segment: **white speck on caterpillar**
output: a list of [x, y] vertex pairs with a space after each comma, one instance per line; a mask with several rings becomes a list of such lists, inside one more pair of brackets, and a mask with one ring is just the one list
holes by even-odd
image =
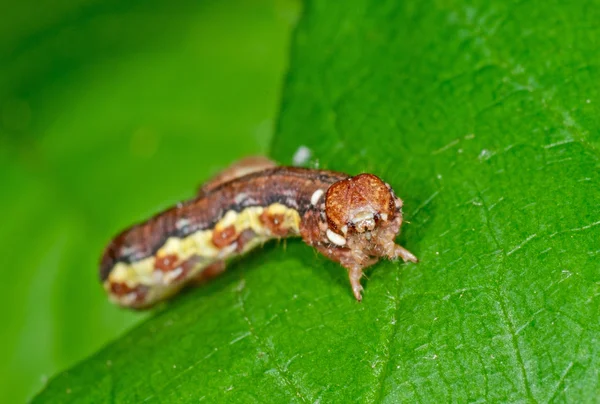
[[180, 230], [184, 228], [190, 224], [190, 222], [188, 219], [184, 218], [182, 218], [177, 221], [175, 225], [178, 230]]
[[311, 204], [314, 206], [318, 205], [317, 204], [324, 192], [322, 189], [318, 189], [312, 194], [311, 199]]
[[236, 204], [240, 204], [246, 200], [247, 198], [247, 194], [245, 193], [240, 193], [235, 196], [234, 200]]
[[346, 239], [340, 235], [334, 232], [330, 229], [327, 229], [326, 234], [328, 239], [334, 244], [339, 245], [337, 246], [342, 246], [346, 244]]
[[183, 273], [183, 269], [181, 267], [177, 267], [177, 268], [173, 270], [168, 272], [164, 275], [164, 279], [165, 283], [169, 284], [172, 282], [179, 276]]
[[128, 305], [132, 305], [135, 301], [137, 296], [135, 295], [137, 294], [132, 292], [125, 295], [122, 299], [123, 302]]
[[232, 255], [237, 248], [237, 242], [235, 242], [225, 247], [218, 253], [217, 258], [222, 259]]

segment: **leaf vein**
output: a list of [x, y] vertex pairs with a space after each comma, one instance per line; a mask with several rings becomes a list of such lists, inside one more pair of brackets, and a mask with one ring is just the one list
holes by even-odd
[[284, 390], [294, 398], [297, 396], [304, 403], [308, 402], [306, 399], [301, 393], [299, 388], [287, 374], [287, 371], [278, 364], [276, 360], [273, 359], [275, 356], [272, 350], [267, 345], [262, 343], [258, 334], [257, 334], [254, 326], [248, 315], [245, 305], [245, 300], [242, 295], [242, 290], [244, 289], [245, 279], [242, 278], [240, 285], [236, 290], [238, 297], [238, 303], [244, 319], [248, 326], [250, 334], [255, 341], [259, 348], [267, 354], [266, 357], [267, 362], [271, 362], [274, 366], [281, 381], [287, 386], [295, 392], [295, 394], [291, 393], [287, 390]]

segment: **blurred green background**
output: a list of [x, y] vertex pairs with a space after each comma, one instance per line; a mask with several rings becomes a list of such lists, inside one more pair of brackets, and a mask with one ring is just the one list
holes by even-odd
[[137, 1], [59, 1], [42, 3], [28, 1], [4, 6], [0, 18], [0, 209], [4, 213], [0, 230], [1, 277], [0, 402], [22, 402], [41, 389], [50, 376], [87, 356], [148, 315], [121, 310], [108, 303], [97, 279], [97, 262], [104, 245], [119, 230], [191, 195], [201, 181], [241, 156], [266, 152], [272, 133], [287, 56], [290, 33], [301, 11], [298, 0], [183, 1], [176, 4], [161, 0]]

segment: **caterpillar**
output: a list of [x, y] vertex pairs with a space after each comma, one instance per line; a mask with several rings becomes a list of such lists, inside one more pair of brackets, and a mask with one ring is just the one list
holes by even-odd
[[110, 299], [121, 306], [137, 309], [147, 308], [173, 295], [186, 285], [213, 277], [224, 270], [226, 260], [241, 255], [271, 239], [291, 237], [300, 237], [320, 253], [347, 269], [352, 292], [357, 300], [361, 301], [363, 288], [360, 282], [365, 268], [374, 264], [382, 257], [417, 262], [417, 258], [410, 252], [394, 242], [402, 223], [402, 202], [389, 185], [373, 174], [364, 173], [354, 176], [332, 171], [292, 167], [282, 167], [263, 157], [251, 157], [234, 164], [203, 185], [195, 198], [181, 203], [121, 232], [105, 248], [100, 261], [100, 279]]

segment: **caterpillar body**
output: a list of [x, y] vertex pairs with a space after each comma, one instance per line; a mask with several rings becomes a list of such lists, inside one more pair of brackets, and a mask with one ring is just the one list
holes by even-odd
[[214, 276], [224, 270], [226, 259], [241, 255], [273, 238], [299, 237], [322, 254], [346, 268], [354, 296], [360, 301], [363, 288], [360, 283], [364, 268], [374, 264], [382, 257], [417, 262], [416, 256], [394, 242], [402, 223], [402, 200], [396, 196], [391, 187], [373, 174], [348, 175], [339, 172], [291, 167], [278, 167], [267, 158], [254, 157], [245, 159], [230, 167], [205, 184], [194, 199], [179, 204], [158, 214], [145, 222], [130, 227], [115, 237], [104, 250], [100, 265], [100, 279], [111, 300], [124, 307], [145, 308], [171, 296], [188, 284]]

